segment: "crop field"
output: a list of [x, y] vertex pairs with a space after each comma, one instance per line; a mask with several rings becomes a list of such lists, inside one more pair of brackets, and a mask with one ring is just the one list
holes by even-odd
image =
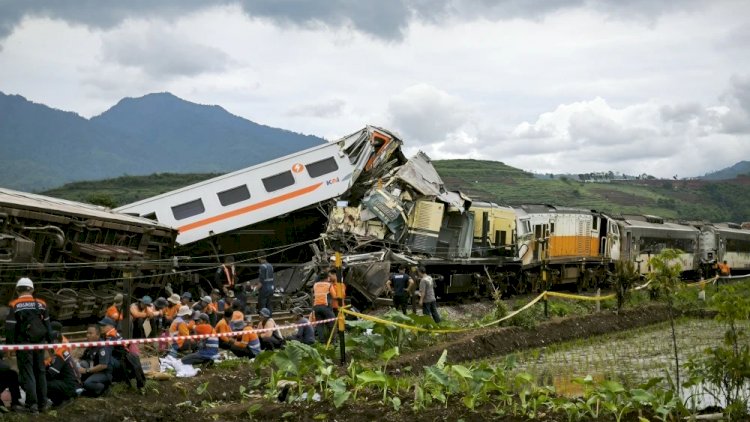
[[[538, 385], [553, 385], [558, 394], [569, 396], [583, 395], [583, 386], [573, 381], [590, 376], [594, 380], [615, 380], [626, 386], [634, 387], [655, 378], [673, 379], [675, 375], [675, 363], [669, 323], [662, 323], [657, 325], [554, 345], [512, 354], [504, 357], [514, 362], [516, 371], [532, 374]], [[716, 347], [722, 343], [726, 325], [711, 319], [681, 319], [675, 323], [679, 361], [683, 368], [688, 361], [702, 358], [706, 349]], [[698, 396], [695, 405], [701, 407], [717, 404], [705, 396]], [[695, 394], [696, 390], [684, 390], [681, 396], [688, 397]], [[746, 320], [739, 328], [747, 330], [750, 326]], [[750, 342], [746, 337], [742, 343], [746, 345]]]

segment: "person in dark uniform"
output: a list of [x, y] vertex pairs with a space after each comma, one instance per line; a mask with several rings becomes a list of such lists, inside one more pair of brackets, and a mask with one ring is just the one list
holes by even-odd
[[272, 299], [274, 291], [274, 273], [273, 266], [264, 258], [262, 257], [258, 259], [260, 263], [259, 272], [259, 277], [258, 282], [260, 287], [257, 308], [259, 313], [261, 309], [268, 309], [272, 314], [273, 308]]
[[395, 308], [401, 310], [406, 316], [407, 312], [407, 306], [410, 300], [411, 295], [409, 292], [413, 289], [414, 281], [406, 272], [406, 266], [402, 263], [398, 268], [398, 273], [394, 273], [386, 283], [386, 291], [393, 291], [393, 303]]
[[[28, 278], [20, 278], [15, 286], [18, 298], [10, 302], [10, 311], [6, 321], [6, 343], [11, 344], [48, 344], [51, 339], [50, 321], [46, 304], [43, 300], [32, 297], [34, 289], [33, 282]], [[45, 350], [22, 351], [16, 353], [19, 373], [19, 382], [26, 394], [26, 408], [34, 414], [48, 409], [47, 399], [46, 368], [44, 362]]]
[[[67, 403], [77, 396], [76, 389], [80, 388], [80, 382], [76, 364], [67, 346], [63, 346], [55, 349], [51, 362], [47, 369], [47, 379], [48, 395], [54, 406], [60, 406]], [[52, 331], [53, 342], [57, 343], [62, 342], [62, 334], [58, 331]]]
[[[113, 346], [95, 346], [86, 348], [81, 359], [82, 368], [81, 373], [83, 383], [83, 387], [86, 394], [93, 397], [99, 397], [108, 389], [112, 382], [113, 364], [112, 352]], [[99, 326], [95, 325], [90, 325], [87, 330], [87, 341], [97, 341], [101, 340], [101, 330]]]
[[10, 365], [4, 361], [4, 353], [0, 350], [0, 392], [4, 391], [7, 387], [11, 397], [11, 405], [10, 409], [6, 408], [0, 400], [0, 413], [6, 413], [10, 410], [18, 412], [22, 412], [26, 410], [20, 403], [20, 389], [17, 372], [11, 369]]

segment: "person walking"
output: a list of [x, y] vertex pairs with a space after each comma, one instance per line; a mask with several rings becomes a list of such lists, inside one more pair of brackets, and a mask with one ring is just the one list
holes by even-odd
[[393, 303], [395, 308], [401, 310], [405, 316], [407, 313], [407, 307], [410, 297], [409, 291], [411, 291], [415, 281], [406, 273], [406, 266], [402, 263], [398, 268], [398, 273], [394, 273], [386, 283], [386, 290], [392, 292], [393, 292]]
[[260, 288], [257, 309], [268, 309], [272, 314], [273, 308], [272, 300], [274, 291], [274, 273], [273, 266], [263, 257], [259, 258], [260, 263], [259, 272], [259, 278], [258, 280]]
[[[17, 298], [9, 303], [10, 311], [6, 320], [6, 344], [46, 344], [50, 342], [52, 337], [49, 316], [47, 306], [44, 300], [33, 297], [34, 287], [32, 280], [24, 277], [18, 280], [16, 287]], [[19, 382], [26, 394], [25, 406], [32, 413], [45, 412], [48, 408], [45, 357], [45, 350], [39, 350], [23, 351], [19, 349], [16, 353], [19, 374]]]
[[434, 291], [434, 282], [431, 276], [428, 275], [424, 266], [419, 266], [417, 272], [418, 276], [420, 279], [420, 304], [423, 310], [423, 315], [431, 315], [433, 319], [436, 323], [440, 323], [441, 319], [437, 309], [435, 292]]

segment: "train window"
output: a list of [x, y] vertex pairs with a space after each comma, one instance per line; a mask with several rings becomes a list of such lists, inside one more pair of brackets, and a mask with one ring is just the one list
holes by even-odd
[[287, 171], [262, 179], [262, 181], [267, 192], [271, 192], [285, 188], [294, 184], [295, 182], [294, 178], [291, 171]]
[[197, 199], [192, 201], [179, 205], [171, 207], [175, 219], [180, 220], [188, 218], [205, 212], [205, 208], [203, 203], [201, 199]]
[[746, 240], [732, 239], [727, 239], [726, 244], [726, 252], [743, 252], [745, 253], [750, 252], [750, 241]]
[[555, 223], [550, 223], [550, 233], [554, 233], [555, 231]]
[[140, 216], [143, 218], [149, 219], [152, 220], [158, 221], [157, 217], [155, 212], [153, 212]]
[[226, 206], [230, 205], [249, 199], [251, 196], [247, 187], [247, 185], [243, 185], [227, 190], [217, 193], [218, 198], [222, 206]]
[[596, 217], [594, 217], [592, 223], [592, 229], [594, 230], [598, 230], [598, 218]]
[[500, 231], [500, 239], [499, 243], [500, 245], [504, 245], [507, 244], [507, 231]]
[[328, 158], [308, 164], [306, 166], [309, 176], [312, 178], [318, 177], [338, 170], [338, 166], [336, 161], [333, 156]]
[[658, 238], [645, 237], [640, 239], [642, 253], [658, 254], [664, 249], [674, 249], [682, 251], [684, 253], [693, 253], [695, 250], [695, 242], [691, 239]]

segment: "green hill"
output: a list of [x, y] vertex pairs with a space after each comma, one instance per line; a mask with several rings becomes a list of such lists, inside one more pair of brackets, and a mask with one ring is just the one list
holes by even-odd
[[[472, 160], [437, 160], [433, 163], [449, 189], [462, 191], [474, 199], [492, 201], [500, 204], [543, 203], [592, 209], [614, 214], [652, 214], [675, 219], [722, 221], [750, 221], [750, 177], [739, 177], [731, 180], [717, 181], [695, 180], [643, 180], [613, 181], [609, 183], [585, 183], [572, 179], [537, 179], [531, 174], [499, 162]], [[98, 181], [71, 183], [42, 194], [108, 206], [118, 206], [165, 192], [216, 176], [216, 174], [183, 174], [161, 173], [148, 176], [128, 176]]]

